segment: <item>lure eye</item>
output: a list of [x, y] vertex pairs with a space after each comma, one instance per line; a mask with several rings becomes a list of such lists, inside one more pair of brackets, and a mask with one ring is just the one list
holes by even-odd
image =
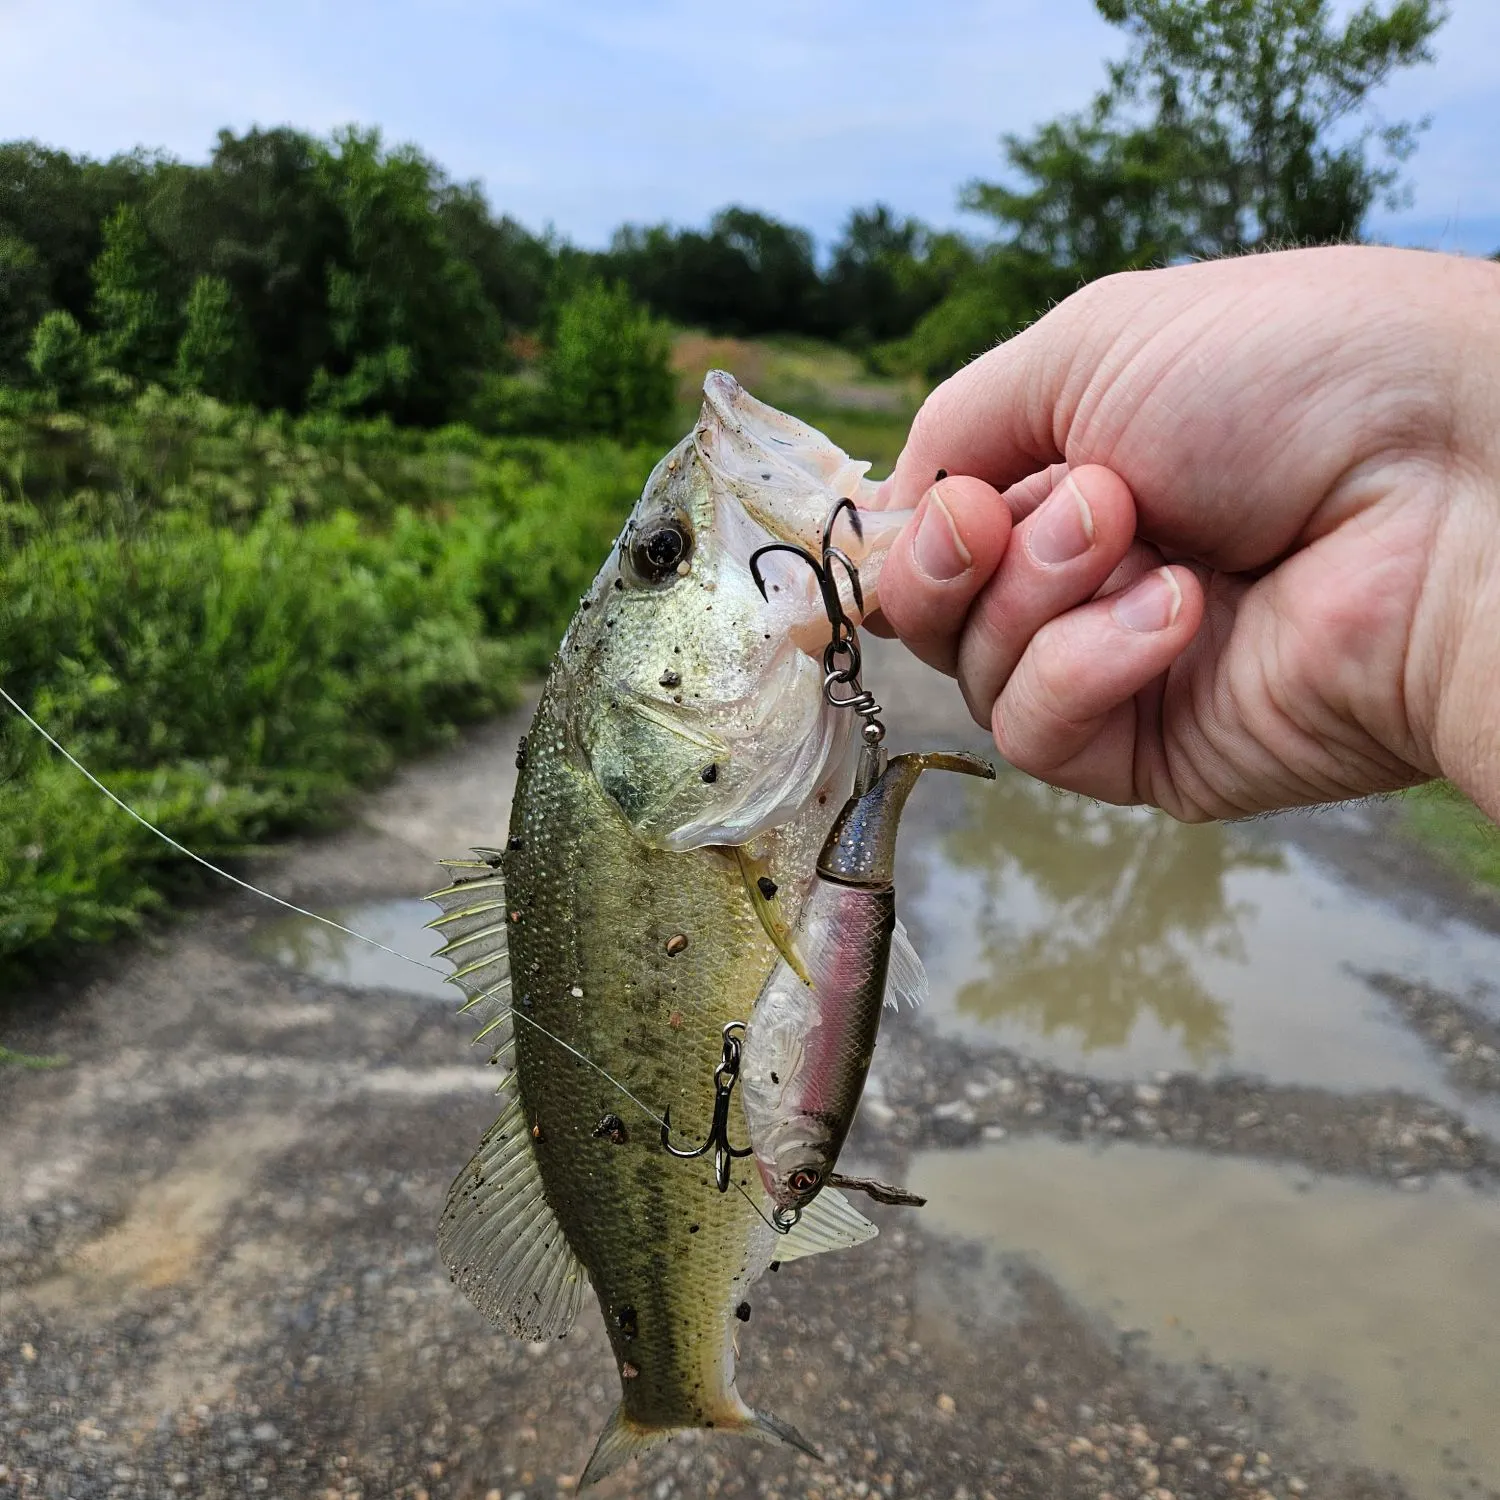
[[789, 1179], [789, 1186], [796, 1192], [800, 1194], [810, 1192], [817, 1187], [820, 1180], [820, 1174], [817, 1170], [809, 1168], [802, 1168], [794, 1172]]
[[636, 534], [631, 541], [629, 551], [631, 564], [638, 577], [647, 582], [659, 583], [676, 573], [689, 558], [692, 548], [692, 535], [687, 525], [680, 519], [672, 518], [654, 523]]

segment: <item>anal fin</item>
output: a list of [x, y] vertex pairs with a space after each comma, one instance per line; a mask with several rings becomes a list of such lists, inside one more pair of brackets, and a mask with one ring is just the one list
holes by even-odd
[[825, 1188], [805, 1208], [797, 1225], [777, 1242], [775, 1256], [777, 1261], [784, 1262], [819, 1253], [850, 1248], [878, 1235], [877, 1227], [856, 1210], [842, 1193], [832, 1188]]
[[884, 1004], [888, 1008], [899, 1009], [902, 1003], [914, 1009], [923, 1005], [929, 993], [929, 984], [924, 965], [916, 951], [903, 924], [898, 917], [895, 924], [891, 943]]
[[[625, 1413], [622, 1405], [616, 1408], [602, 1431], [578, 1484], [580, 1491], [600, 1481], [632, 1460], [669, 1440], [680, 1428], [643, 1426], [632, 1421]], [[789, 1446], [822, 1463], [824, 1457], [795, 1427], [779, 1418], [744, 1407], [736, 1398], [741, 1413], [737, 1420], [718, 1422], [713, 1431], [749, 1436]]]
[[577, 1486], [580, 1491], [600, 1481], [634, 1458], [669, 1440], [677, 1429], [644, 1427], [632, 1422], [625, 1414], [622, 1406], [617, 1406], [601, 1433]]
[[488, 1319], [520, 1337], [535, 1340], [564, 1334], [577, 1318], [588, 1285], [586, 1275], [545, 1197], [530, 1131], [518, 1099], [512, 1101], [482, 1140], [479, 1149], [452, 1186], [437, 1230], [439, 1250], [453, 1280]]

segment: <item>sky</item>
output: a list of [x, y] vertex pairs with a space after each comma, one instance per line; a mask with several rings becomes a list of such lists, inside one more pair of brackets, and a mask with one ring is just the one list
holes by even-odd
[[[287, 123], [322, 133], [347, 123], [379, 126], [391, 141], [414, 141], [459, 180], [480, 179], [496, 209], [585, 245], [601, 245], [622, 221], [700, 224], [721, 205], [735, 201], [810, 228], [826, 245], [853, 207], [880, 200], [937, 224], [983, 228], [956, 208], [962, 183], [999, 173], [999, 138], [1086, 104], [1123, 41], [1086, 0], [745, 0], [735, 6], [692, 0], [270, 0], [230, 6], [195, 0], [0, 0], [0, 139], [28, 138], [96, 157], [143, 144], [191, 161], [205, 159], [218, 129]], [[1500, 2], [1452, 0], [1452, 19], [1437, 38], [1437, 64], [1401, 76], [1378, 99], [1387, 119], [1433, 117], [1407, 172], [1415, 193], [1410, 207], [1375, 214], [1369, 226], [1379, 238], [1469, 253], [1500, 249]]]

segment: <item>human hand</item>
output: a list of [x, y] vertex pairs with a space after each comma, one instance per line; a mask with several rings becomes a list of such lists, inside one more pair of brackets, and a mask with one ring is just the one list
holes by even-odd
[[922, 408], [882, 500], [920, 512], [893, 549], [880, 581], [881, 614], [919, 658], [957, 677], [967, 703], [1009, 762], [1057, 785], [1116, 803], [1150, 802], [1185, 820], [1220, 818], [1389, 790], [1444, 773], [1500, 819], [1500, 265], [1410, 251], [1351, 247], [1279, 253], [1113, 277], [1091, 285], [939, 387]]

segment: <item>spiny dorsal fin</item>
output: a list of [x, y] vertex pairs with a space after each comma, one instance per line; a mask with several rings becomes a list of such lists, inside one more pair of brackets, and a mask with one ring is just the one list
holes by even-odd
[[877, 1227], [852, 1207], [845, 1196], [834, 1188], [825, 1188], [804, 1210], [798, 1224], [776, 1243], [775, 1259], [784, 1262], [819, 1253], [850, 1248], [874, 1237], [878, 1232]]
[[482, 1026], [474, 1040], [491, 1039], [494, 1046], [502, 1042], [509, 1029], [511, 989], [507, 947], [508, 917], [502, 876], [487, 858], [478, 861], [448, 860], [441, 863], [455, 875], [452, 884], [426, 897], [442, 909], [442, 914], [427, 925], [446, 941], [434, 956], [446, 957], [455, 967], [449, 978], [467, 997], [460, 1013], [475, 1013]]
[[488, 1319], [519, 1337], [535, 1340], [564, 1334], [576, 1319], [588, 1284], [584, 1269], [572, 1251], [555, 1214], [545, 1198], [528, 1125], [518, 1100], [512, 1101], [482, 1140], [477, 1153], [452, 1185], [438, 1231], [439, 1250], [453, 1280]]

